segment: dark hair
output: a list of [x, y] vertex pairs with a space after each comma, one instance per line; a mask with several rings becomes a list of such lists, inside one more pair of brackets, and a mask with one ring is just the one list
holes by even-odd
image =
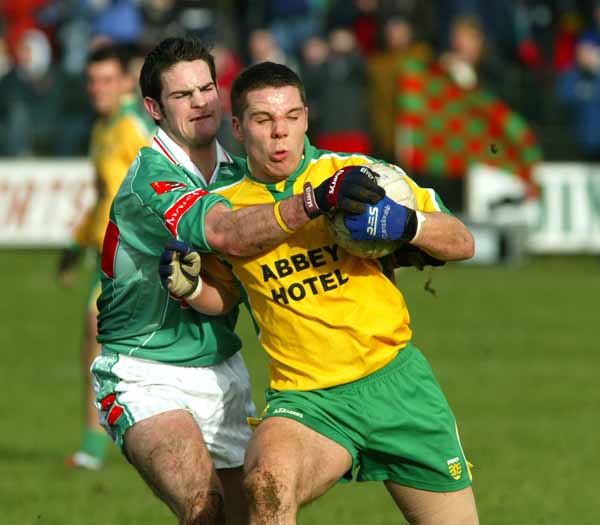
[[231, 101], [232, 115], [240, 119], [247, 106], [247, 101], [246, 99], [248, 92], [268, 87], [281, 87], [292, 86], [297, 88], [300, 94], [303, 104], [306, 105], [306, 97], [304, 85], [296, 73], [291, 69], [284, 65], [271, 62], [263, 62], [249, 67], [242, 72], [234, 81], [231, 89]]
[[163, 40], [147, 54], [140, 75], [140, 85], [142, 96], [152, 98], [160, 103], [160, 98], [162, 87], [161, 74], [179, 62], [187, 61], [202, 60], [208, 65], [213, 82], [216, 82], [216, 73], [214, 59], [209, 48], [198, 39], [186, 37], [171, 37]]
[[102, 62], [109, 60], [116, 60], [119, 64], [123, 72], [126, 72], [130, 61], [130, 55], [127, 49], [124, 45], [111, 43], [97, 48], [91, 51], [87, 58], [87, 64]]

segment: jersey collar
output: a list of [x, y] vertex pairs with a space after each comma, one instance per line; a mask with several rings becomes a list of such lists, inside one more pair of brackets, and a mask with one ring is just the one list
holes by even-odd
[[[206, 178], [179, 145], [169, 137], [167, 133], [159, 127], [156, 134], [153, 139], [152, 148], [166, 157], [172, 164], [180, 166], [184, 168], [191, 173], [197, 176], [203, 181], [205, 185], [208, 185]], [[217, 155], [217, 160], [215, 168], [210, 179], [211, 183], [215, 182], [218, 176], [219, 168], [221, 164], [232, 164], [233, 161], [231, 157], [218, 141], [216, 141]]]

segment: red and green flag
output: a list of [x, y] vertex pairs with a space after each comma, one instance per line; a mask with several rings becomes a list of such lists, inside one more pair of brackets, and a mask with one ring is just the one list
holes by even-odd
[[523, 179], [533, 188], [530, 176], [532, 167], [541, 160], [542, 155], [534, 134], [523, 118], [492, 94], [480, 88], [464, 89], [458, 86], [437, 63], [428, 64], [416, 59], [404, 62], [398, 77], [398, 111], [396, 123], [398, 157], [402, 166], [416, 175], [425, 174], [443, 177], [462, 177], [472, 163], [482, 163], [500, 168]]

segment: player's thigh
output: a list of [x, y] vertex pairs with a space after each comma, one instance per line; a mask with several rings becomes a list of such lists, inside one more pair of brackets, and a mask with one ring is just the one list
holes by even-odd
[[385, 486], [407, 520], [412, 525], [475, 525], [479, 523], [475, 501], [472, 489], [470, 486], [457, 491], [449, 492], [433, 492], [400, 485], [387, 480]]
[[126, 430], [124, 437], [124, 452], [129, 460], [157, 495], [167, 503], [177, 515], [182, 515], [191, 501], [205, 498], [207, 494], [222, 494], [220, 482], [199, 428], [191, 415], [183, 410], [171, 410], [142, 420]]
[[297, 421], [283, 417], [269, 417], [260, 424], [254, 434], [247, 452], [245, 466], [247, 486], [256, 490], [258, 485], [282, 497], [292, 499], [298, 504], [307, 503], [321, 495], [346, 473], [352, 464], [352, 458], [348, 451], [341, 445]]

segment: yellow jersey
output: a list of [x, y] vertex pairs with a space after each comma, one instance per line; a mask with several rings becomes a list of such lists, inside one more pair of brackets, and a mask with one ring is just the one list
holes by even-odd
[[[378, 370], [390, 362], [411, 339], [410, 318], [402, 293], [384, 274], [378, 260], [359, 258], [351, 255], [337, 245], [325, 222], [325, 216], [313, 220], [270, 251], [251, 257], [227, 257], [233, 271], [245, 289], [253, 316], [260, 330], [258, 338], [270, 357], [270, 387], [277, 390], [311, 390], [331, 387], [360, 379]], [[306, 140], [303, 160], [295, 172], [286, 180], [276, 183], [266, 183], [255, 180], [248, 170], [240, 180], [230, 185], [212, 190], [229, 199], [234, 209], [274, 202], [302, 192], [304, 182], [310, 181], [314, 188], [344, 166], [369, 163], [376, 161], [363, 155], [334, 153], [315, 149]], [[425, 211], [446, 211], [433, 190], [423, 189], [406, 177], [416, 193], [418, 209]]]
[[133, 95], [124, 96], [119, 112], [112, 117], [99, 119], [93, 127], [90, 144], [90, 157], [94, 166], [97, 197], [96, 201], [74, 233], [74, 240], [78, 245], [95, 247], [101, 253], [104, 236], [109, 219], [110, 206], [130, 166], [133, 162], [141, 147], [150, 145], [154, 129], [152, 122]]

